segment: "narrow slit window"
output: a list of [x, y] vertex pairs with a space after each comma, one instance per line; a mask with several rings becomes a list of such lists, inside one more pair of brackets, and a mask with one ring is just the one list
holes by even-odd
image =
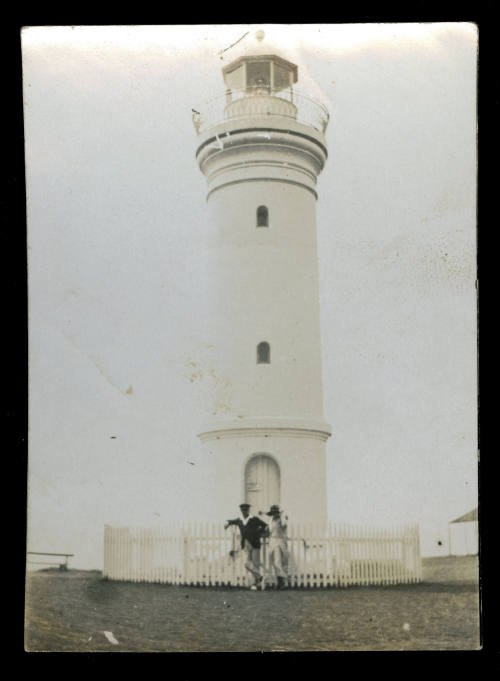
[[262, 363], [270, 363], [270, 346], [268, 342], [262, 341], [264, 342], [259, 343], [257, 347], [257, 363], [261, 364]]
[[259, 206], [257, 209], [257, 227], [268, 227], [269, 221], [269, 217], [268, 208], [265, 206]]

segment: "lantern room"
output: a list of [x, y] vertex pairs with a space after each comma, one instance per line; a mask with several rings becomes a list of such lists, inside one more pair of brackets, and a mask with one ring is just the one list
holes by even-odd
[[298, 78], [298, 67], [292, 63], [275, 55], [260, 55], [256, 56], [244, 56], [228, 64], [223, 70], [223, 76], [228, 92], [243, 91], [248, 95], [258, 95], [276, 93], [286, 89], [291, 89]]

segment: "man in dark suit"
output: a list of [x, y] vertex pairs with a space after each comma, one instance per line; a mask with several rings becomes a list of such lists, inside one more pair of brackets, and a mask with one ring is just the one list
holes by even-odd
[[231, 525], [236, 525], [239, 527], [241, 536], [241, 545], [246, 555], [245, 567], [252, 575], [255, 581], [251, 588], [253, 590], [257, 590], [258, 586], [262, 581], [263, 577], [260, 571], [260, 559], [261, 537], [267, 534], [268, 528], [267, 524], [257, 517], [250, 515], [250, 504], [244, 503], [240, 505], [241, 517], [226, 522], [225, 528]]

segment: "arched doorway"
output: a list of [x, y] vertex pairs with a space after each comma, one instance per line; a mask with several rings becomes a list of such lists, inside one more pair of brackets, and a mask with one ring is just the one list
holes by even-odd
[[252, 506], [251, 513], [256, 514], [260, 512], [267, 512], [272, 504], [280, 505], [280, 471], [279, 466], [275, 460], [270, 456], [265, 454], [255, 454], [247, 463], [245, 468], [244, 487], [245, 501]]

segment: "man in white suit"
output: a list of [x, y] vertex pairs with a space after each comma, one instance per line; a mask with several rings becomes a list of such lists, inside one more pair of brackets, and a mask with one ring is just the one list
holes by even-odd
[[270, 509], [266, 514], [271, 517], [269, 540], [269, 552], [270, 566], [277, 578], [277, 588], [281, 589], [284, 585], [286, 581], [289, 556], [287, 545], [287, 516], [283, 517], [283, 513], [277, 505], [272, 505]]

